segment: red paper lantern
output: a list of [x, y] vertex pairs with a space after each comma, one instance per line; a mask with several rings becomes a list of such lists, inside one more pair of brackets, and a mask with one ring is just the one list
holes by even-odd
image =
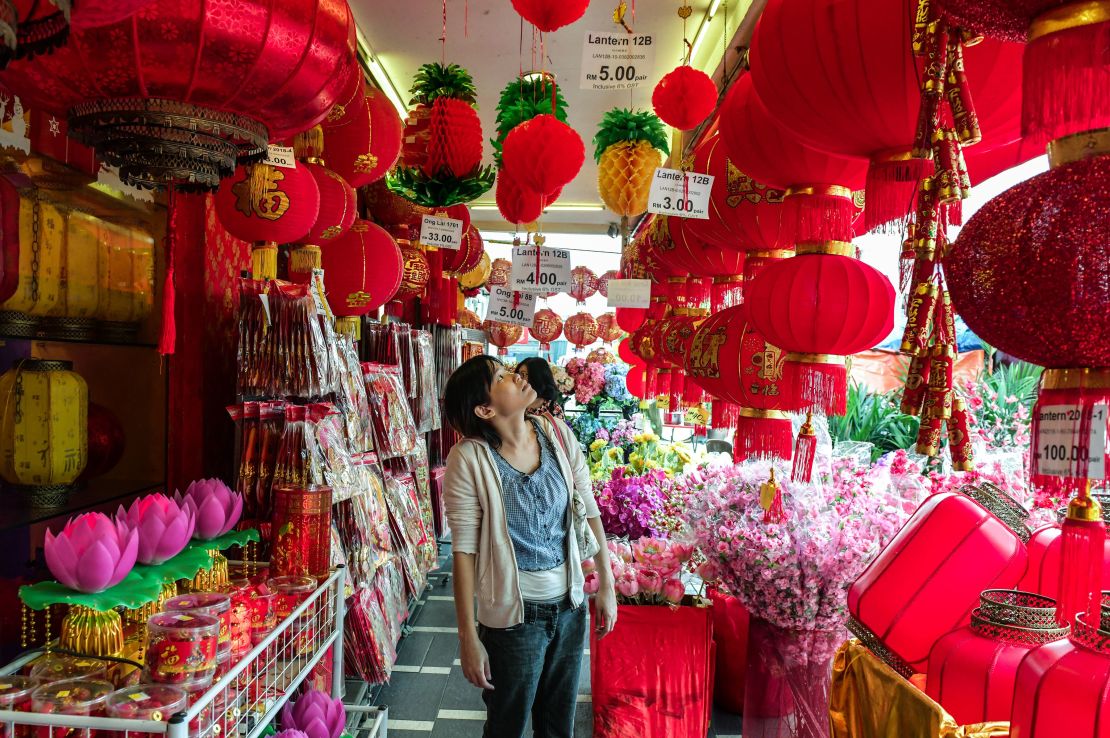
[[[320, 208], [315, 222], [307, 234], [297, 242], [315, 248], [332, 242], [347, 231], [354, 224], [357, 214], [357, 204], [354, 190], [339, 175], [320, 164], [305, 163], [320, 191]], [[301, 274], [311, 270], [315, 256], [306, 259], [304, 264], [296, 266], [291, 264], [291, 273]]]
[[233, 176], [224, 180], [214, 198], [216, 212], [224, 228], [233, 236], [243, 241], [285, 243], [296, 242], [307, 235], [318, 218], [320, 206], [320, 192], [312, 172], [304, 163], [297, 162], [294, 168], [276, 167], [261, 163], [239, 167]]
[[595, 342], [598, 338], [598, 324], [594, 317], [588, 313], [580, 312], [567, 319], [564, 325], [564, 332], [568, 340], [578, 348], [587, 346]]
[[152, 0], [83, 0], [71, 9], [69, 2], [60, 2], [56, 5], [48, 0], [5, 0], [4, 4], [10, 6], [7, 12], [12, 14], [11, 31], [16, 32], [14, 53], [17, 58], [30, 58], [43, 53], [48, 53], [64, 45], [68, 37], [70, 27], [77, 29], [113, 24], [123, 21]]
[[480, 119], [472, 104], [464, 100], [450, 97], [438, 97], [429, 105], [420, 105], [411, 112], [403, 133], [405, 143], [402, 150], [402, 160], [406, 166], [419, 168], [429, 177], [436, 177], [445, 169], [454, 177], [461, 178], [469, 176], [481, 163], [483, 144]]
[[597, 293], [598, 289], [598, 279], [596, 274], [586, 266], [579, 266], [572, 269], [571, 274], [571, 286], [567, 293], [580, 303]]
[[[1063, 530], [1060, 524], [1050, 524], [1042, 527], [1033, 532], [1027, 544], [1029, 558], [1026, 572], [1016, 589], [1028, 592], [1034, 592], [1054, 599], [1059, 597], [1062, 571], [1061, 564], [1063, 544]], [[1110, 538], [1104, 542], [1102, 589], [1110, 588]]]
[[640, 361], [640, 357], [635, 354], [632, 349], [632, 341], [631, 337], [628, 337], [618, 343], [618, 357], [626, 363], [631, 364], [635, 362]]
[[401, 283], [402, 273], [402, 255], [397, 243], [389, 233], [379, 226], [368, 221], [358, 220], [347, 232], [332, 242], [321, 252], [329, 305], [336, 316], [361, 316], [380, 307], [393, 298]]
[[647, 392], [647, 366], [642, 362], [637, 361], [633, 362], [629, 362], [629, 369], [625, 379], [627, 388], [631, 395], [641, 400], [647, 400], [649, 396]]
[[458, 310], [456, 320], [458, 324], [464, 328], [471, 329], [482, 329], [482, 322], [476, 313], [465, 307], [460, 307]]
[[126, 436], [119, 418], [108, 409], [96, 403], [89, 402], [88, 407], [87, 423], [88, 435], [88, 461], [80, 478], [88, 479], [100, 476], [112, 470], [122, 458], [126, 444]]
[[643, 308], [616, 308], [615, 313], [617, 324], [621, 329], [629, 333], [633, 333], [642, 326], [647, 316], [647, 309]]
[[573, 23], [583, 16], [589, 4], [589, 0], [512, 0], [513, 7], [524, 19], [535, 26], [542, 32], [548, 33]]
[[353, 93], [343, 97], [323, 124], [324, 148], [329, 166], [355, 189], [383, 178], [399, 158], [402, 140], [402, 122], [396, 110], [382, 91], [365, 83], [361, 74], [357, 74]]
[[609, 281], [615, 279], [620, 279], [621, 277], [619, 270], [608, 270], [598, 278], [598, 290], [603, 296], [608, 297], [608, 291]]
[[482, 323], [482, 329], [486, 332], [489, 342], [498, 347], [498, 355], [507, 355], [509, 346], [518, 342], [523, 335], [524, 327], [517, 325], [504, 323], [496, 321], [487, 320]]
[[753, 178], [770, 186], [785, 189], [781, 245], [790, 247], [800, 241], [851, 240], [857, 211], [852, 192], [861, 189], [866, 182], [867, 160], [829, 154], [806, 145], [773, 118], [755, 92], [750, 75], [744, 75], [733, 84], [722, 106], [720, 128], [725, 145], [734, 163]]
[[582, 139], [575, 130], [552, 115], [544, 113], [514, 127], [505, 139], [502, 151], [503, 170], [522, 187], [535, 193], [548, 194], [560, 189], [572, 181], [581, 169], [585, 160], [585, 149]]
[[497, 176], [495, 188], [495, 198], [499, 211], [506, 221], [516, 226], [534, 222], [540, 217], [548, 201], [547, 197], [522, 187], [509, 175], [502, 169]]
[[563, 330], [563, 320], [554, 312], [546, 307], [535, 312], [531, 333], [540, 343], [541, 350], [550, 350], [550, 344], [559, 338]]
[[499, 286], [503, 287], [508, 285], [511, 274], [512, 262], [506, 259], [500, 258], [494, 260], [491, 269], [487, 284], [491, 287]]
[[399, 241], [402, 263], [402, 274], [400, 286], [395, 295], [395, 299], [402, 301], [423, 296], [431, 278], [431, 266], [424, 252], [419, 248], [406, 241]]
[[[689, 219], [687, 226], [690, 233], [694, 235], [701, 241], [720, 248], [735, 250], [741, 248], [739, 234], [734, 232], [730, 223], [713, 211], [711, 206], [709, 219]], [[716, 150], [724, 151], [719, 133], [714, 133], [703, 140], [695, 149], [692, 165], [689, 171], [693, 173], [713, 174], [715, 178], [711, 195], [711, 202], [714, 193], [723, 191], [727, 186], [727, 174], [720, 165], [727, 158], [719, 154], [716, 162], [712, 161], [712, 155]], [[724, 179], [718, 183], [717, 178], [723, 175]], [[716, 163], [715, 172], [709, 170]]]
[[3, 80], [29, 107], [52, 112], [69, 112], [69, 135], [95, 148], [100, 158], [119, 167], [126, 182], [158, 187], [171, 181], [211, 189], [233, 172], [238, 158], [261, 156], [269, 139], [282, 139], [322, 121], [346, 85], [355, 62], [355, 26], [345, 0], [294, 0], [280, 4], [247, 0], [227, 7], [200, 0], [167, 0], [149, 3], [120, 22], [71, 30], [68, 43], [53, 54], [11, 64]]
[[780, 219], [785, 192], [756, 181], [740, 170], [730, 156], [720, 134], [716, 134], [704, 143], [706, 157], [705, 172], [715, 177], [710, 200], [711, 219], [719, 222], [728, 234], [723, 241], [703, 225], [695, 224], [692, 231], [704, 240], [720, 247], [745, 251], [785, 249], [780, 233]]
[[893, 328], [894, 288], [883, 274], [845, 253], [854, 252], [854, 247], [831, 242], [817, 246], [814, 251], [768, 265], [748, 287], [746, 301], [751, 310], [751, 318], [757, 329], [776, 345], [788, 351], [786, 371], [791, 377], [791, 403], [794, 409], [820, 409], [830, 414], [844, 414], [847, 391], [847, 377], [843, 357], [871, 348], [885, 338]]
[[85, 28], [113, 24], [124, 20], [153, 0], [79, 0], [70, 11], [70, 25], [74, 28]]
[[443, 254], [443, 271], [457, 277], [470, 271], [478, 266], [484, 253], [484, 245], [481, 235], [477, 228], [472, 225], [464, 232], [461, 248], [457, 250], [444, 249]]
[[689, 130], [695, 128], [712, 113], [717, 101], [717, 88], [713, 81], [707, 74], [690, 66], [683, 65], [666, 74], [653, 89], [652, 104], [655, 112], [667, 125], [680, 130]]
[[598, 333], [600, 340], [606, 343], [610, 343], [619, 340], [623, 337], [624, 333], [618, 324], [614, 313], [605, 313], [597, 318], [598, 328]]

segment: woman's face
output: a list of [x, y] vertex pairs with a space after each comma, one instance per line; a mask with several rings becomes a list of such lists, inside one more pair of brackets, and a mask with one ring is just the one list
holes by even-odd
[[528, 382], [526, 376], [516, 373], [501, 365], [497, 365], [489, 391], [490, 400], [488, 406], [496, 415], [509, 416], [522, 412], [531, 406], [537, 398], [535, 391]]

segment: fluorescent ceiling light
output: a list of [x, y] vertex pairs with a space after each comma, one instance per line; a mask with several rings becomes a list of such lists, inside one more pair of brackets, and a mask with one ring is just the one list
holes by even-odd
[[357, 44], [360, 55], [365, 61], [366, 68], [370, 75], [375, 85], [383, 91], [387, 98], [397, 111], [402, 120], [408, 116], [408, 110], [390, 77], [373, 52], [362, 32], [356, 27], [356, 34]]
[[719, 8], [721, 4], [722, 0], [713, 0], [709, 8], [706, 17], [711, 20], [715, 15]]
[[703, 20], [699, 27], [691, 46], [690, 57], [689, 57], [691, 65], [693, 65], [697, 52], [706, 35], [711, 17], [708, 14]]
[[[544, 212], [595, 212], [605, 210], [605, 206], [600, 203], [555, 203], [544, 208]], [[476, 203], [468, 207], [472, 211], [493, 211], [498, 210], [497, 204], [486, 203]]]

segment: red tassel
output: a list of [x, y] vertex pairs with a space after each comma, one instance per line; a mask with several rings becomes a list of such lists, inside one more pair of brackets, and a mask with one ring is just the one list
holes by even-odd
[[159, 344], [159, 352], [161, 356], [173, 355], [175, 351], [176, 335], [175, 312], [175, 271], [174, 267], [177, 211], [176, 206], [176, 188], [171, 185], [168, 190], [168, 226], [165, 240], [166, 246], [165, 250], [166, 270], [163, 291], [162, 329]]
[[734, 442], [734, 460], [738, 463], [751, 458], [773, 457], [787, 460], [791, 458], [793, 440], [791, 422], [787, 414], [777, 411], [761, 411], [744, 408], [739, 411]]
[[787, 244], [795, 244], [806, 241], [842, 241], [847, 242], [852, 241], [856, 209], [850, 193], [840, 194], [810, 192], [811, 187], [797, 193], [788, 192], [784, 200], [780, 223], [782, 236]]
[[789, 388], [789, 396], [792, 400], [788, 407], [811, 411], [819, 411], [829, 415], [842, 415], [846, 414], [847, 392], [847, 370], [842, 357], [832, 357], [840, 360], [836, 363], [827, 363], [821, 360], [815, 361], [808, 361], [798, 354], [788, 354], [784, 367], [784, 379], [789, 378], [786, 384]]
[[816, 452], [817, 440], [812, 424], [812, 412], [807, 413], [806, 422], [800, 428], [795, 447], [792, 471], [792, 481], [808, 483], [811, 481]]
[[678, 370], [674, 370], [671, 374], [669, 402], [668, 408], [671, 413], [678, 412], [682, 407], [682, 396], [684, 391], [685, 379], [684, 373]]
[[1110, 126], [1110, 23], [1103, 23], [1078, 26], [1035, 38], [1026, 45], [1024, 56], [1023, 83], [1023, 135], [1037, 143], [1071, 134]]
[[1056, 620], [1062, 626], [1073, 623], [1076, 614], [1085, 612], [1088, 623], [1098, 623], [1100, 619], [1103, 562], [1106, 527], [1101, 518], [1101, 508], [1097, 500], [1090, 497], [1089, 491], [1083, 491], [1069, 504], [1067, 517], [1063, 524], [1063, 537], [1061, 561], [1060, 589], [1058, 595]]
[[714, 428], [726, 428], [735, 429], [738, 423], [740, 406], [722, 399], [717, 398], [713, 398], [711, 405], [711, 426]]
[[885, 161], [872, 161], [868, 171], [866, 187], [866, 203], [865, 214], [867, 231], [871, 231], [892, 223], [897, 223], [896, 230], [900, 230], [912, 208], [919, 183], [923, 178], [933, 173], [933, 160], [911, 158]]

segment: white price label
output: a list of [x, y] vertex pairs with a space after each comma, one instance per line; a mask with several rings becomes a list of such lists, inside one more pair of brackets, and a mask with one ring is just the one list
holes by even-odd
[[1107, 444], [1108, 426], [1107, 420], [1110, 415], [1110, 404], [1100, 403], [1091, 407], [1090, 433], [1080, 436], [1082, 409], [1074, 405], [1045, 405], [1036, 409], [1039, 429], [1035, 452], [1040, 473], [1052, 476], [1070, 477], [1082, 472], [1086, 464], [1086, 477], [1090, 479], [1106, 479], [1105, 457]]
[[607, 307], [640, 308], [650, 308], [651, 290], [651, 281], [647, 279], [612, 279], [608, 283]]
[[651, 185], [649, 196], [648, 211], [659, 214], [701, 219], [709, 219], [709, 205], [714, 176], [706, 174], [688, 172], [660, 167], [656, 169]]
[[325, 300], [324, 275], [324, 269], [314, 268], [312, 274], [311, 292], [319, 315], [329, 316], [330, 312]]
[[425, 246], [455, 250], [461, 249], [463, 221], [451, 218], [426, 215], [422, 218], [419, 242]]
[[269, 301], [269, 296], [266, 294], [260, 294], [259, 297], [263, 307], [265, 324], [267, 328], [272, 325], [272, 319]]
[[275, 145], [271, 144], [268, 147], [264, 163], [275, 167], [292, 169], [297, 167], [293, 147]]
[[571, 285], [571, 267], [569, 251], [547, 247], [526, 246], [515, 248], [513, 252], [510, 286], [517, 291], [550, 294], [567, 291]]
[[516, 291], [495, 285], [492, 289], [485, 320], [491, 320], [528, 327], [532, 326], [536, 305], [536, 295]]
[[652, 34], [629, 34], [621, 32], [604, 32], [587, 31], [585, 35], [581, 68], [580, 88], [587, 90], [624, 90], [636, 88], [648, 81], [654, 70], [655, 46]]

